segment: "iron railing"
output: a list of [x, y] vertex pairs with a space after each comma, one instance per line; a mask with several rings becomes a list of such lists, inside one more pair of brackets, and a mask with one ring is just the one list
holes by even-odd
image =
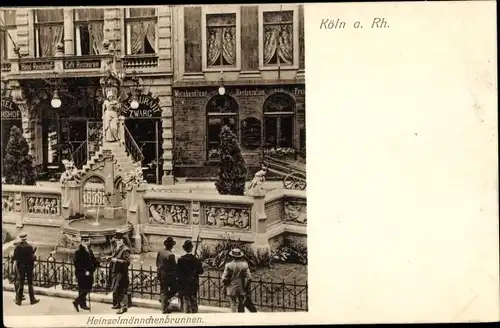
[[[252, 301], [259, 311], [270, 312], [289, 312], [308, 311], [308, 285], [294, 282], [276, 281], [265, 281], [261, 279], [251, 281], [250, 296]], [[61, 288], [65, 290], [77, 290], [77, 285], [73, 263], [57, 260], [52, 257], [43, 260], [38, 258], [35, 262], [33, 280], [34, 286], [49, 288]], [[132, 297], [147, 299], [160, 299], [160, 287], [156, 270], [151, 267], [145, 269], [142, 265], [138, 267], [131, 265], [129, 272], [130, 285], [129, 292]], [[202, 305], [224, 307], [229, 307], [229, 302], [226, 297], [225, 290], [220, 274], [214, 274], [209, 272], [199, 277], [198, 303]], [[111, 293], [111, 277], [108, 264], [102, 264], [94, 273], [93, 293]], [[10, 256], [3, 257], [3, 279], [14, 280], [14, 272]]]
[[99, 123], [95, 129], [91, 133], [87, 139], [71, 154], [71, 160], [73, 161], [76, 168], [81, 169], [84, 164], [97, 152], [102, 145], [103, 140], [102, 127], [102, 123]]
[[143, 163], [141, 162], [145, 159], [140, 148], [136, 142], [128, 129], [125, 125], [122, 126], [124, 127], [125, 143], [126, 149], [128, 153], [132, 158], [134, 162], [138, 162]]

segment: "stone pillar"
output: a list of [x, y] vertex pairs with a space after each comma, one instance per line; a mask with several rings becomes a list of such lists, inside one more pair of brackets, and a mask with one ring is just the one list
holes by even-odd
[[147, 189], [147, 185], [143, 184], [137, 185], [138, 184], [133, 184], [129, 191], [127, 199], [127, 216], [128, 222], [133, 225], [133, 235], [132, 237], [134, 241], [134, 253], [142, 253], [142, 241], [143, 223], [142, 219], [148, 216], [145, 214], [143, 214], [145, 206], [144, 205], [144, 195]]
[[101, 173], [104, 179], [104, 188], [106, 196], [106, 202], [103, 213], [106, 219], [114, 219], [125, 214], [121, 203], [120, 196], [118, 190], [115, 190], [114, 182], [115, 174], [114, 157], [112, 151], [109, 149], [102, 148], [104, 165], [102, 169]]
[[162, 155], [163, 163], [163, 167], [162, 185], [170, 185], [174, 184], [173, 165], [173, 126], [172, 93], [171, 95], [172, 89], [170, 84], [166, 86], [162, 87], [162, 91], [160, 97], [160, 106], [162, 109], [162, 139], [163, 157]]
[[74, 9], [70, 8], [65, 8], [64, 11], [64, 53], [68, 56], [70, 56], [75, 55], [75, 51], [74, 42], [75, 38], [74, 33], [74, 28], [73, 24], [74, 20]]
[[61, 185], [61, 214], [63, 219], [67, 218], [71, 215], [78, 213], [82, 213], [81, 202], [82, 204], [81, 193], [81, 186], [75, 181], [68, 181]]
[[10, 81], [11, 96], [12, 100], [19, 108], [21, 112], [22, 126], [20, 127], [22, 131], [23, 135], [27, 142], [29, 147], [29, 154], [33, 155], [33, 148], [32, 135], [31, 118], [32, 114], [30, 110], [28, 100], [26, 97], [25, 92], [18, 81], [12, 80], [14, 81]]
[[252, 230], [255, 234], [255, 240], [251, 247], [255, 253], [260, 252], [270, 252], [271, 248], [269, 242], [269, 238], [267, 234], [267, 216], [265, 212], [265, 192], [257, 189], [248, 194], [254, 197], [254, 204], [252, 208]]

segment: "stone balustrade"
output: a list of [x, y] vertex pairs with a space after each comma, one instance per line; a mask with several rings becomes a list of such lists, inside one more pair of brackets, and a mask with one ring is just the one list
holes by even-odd
[[11, 235], [16, 235], [20, 229], [27, 232], [31, 235], [36, 235], [36, 238], [48, 242], [56, 238], [61, 224], [63, 220], [61, 214], [62, 209], [61, 198], [61, 189], [55, 188], [36, 186], [12, 185], [2, 185], [2, 221], [3, 225]]
[[151, 69], [158, 68], [158, 57], [155, 53], [151, 55], [127, 55], [127, 56], [123, 58], [125, 68], [130, 69], [136, 70], [139, 69]]

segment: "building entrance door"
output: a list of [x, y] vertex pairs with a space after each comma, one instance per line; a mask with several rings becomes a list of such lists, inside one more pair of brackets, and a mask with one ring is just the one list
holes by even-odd
[[162, 157], [161, 132], [160, 121], [159, 119], [143, 118], [126, 118], [126, 124], [127, 128], [139, 147], [144, 157], [142, 164], [145, 180], [151, 183], [161, 184], [162, 172]]

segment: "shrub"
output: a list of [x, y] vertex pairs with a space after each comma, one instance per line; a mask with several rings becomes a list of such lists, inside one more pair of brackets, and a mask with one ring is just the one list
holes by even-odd
[[283, 263], [291, 263], [302, 264], [307, 265], [307, 245], [300, 243], [294, 243], [290, 237], [285, 237], [282, 242], [278, 247], [272, 254], [272, 260]]
[[272, 258], [269, 252], [258, 251], [257, 255], [248, 244], [239, 239], [237, 240], [233, 239], [230, 234], [226, 234], [216, 245], [212, 251], [209, 250], [207, 246], [203, 245], [200, 257], [206, 267], [217, 270], [223, 270], [224, 266], [230, 259], [229, 253], [234, 248], [239, 248], [244, 254], [244, 258], [248, 263], [250, 268], [255, 269], [265, 267], [270, 267]]
[[3, 173], [5, 177], [5, 181], [7, 184], [28, 185], [36, 185], [36, 173], [33, 165], [33, 161], [32, 157], [29, 153], [29, 146], [21, 131], [17, 126], [13, 126], [10, 131], [10, 136], [6, 148], [4, 162]]
[[12, 238], [7, 230], [3, 227], [2, 228], [2, 242], [3, 244], [8, 242], [12, 240]]
[[221, 130], [220, 137], [221, 142], [219, 147], [220, 161], [219, 175], [215, 184], [219, 194], [232, 195], [244, 195], [247, 172], [244, 159], [243, 159], [238, 142], [238, 138], [231, 130], [228, 126], [223, 126]]

